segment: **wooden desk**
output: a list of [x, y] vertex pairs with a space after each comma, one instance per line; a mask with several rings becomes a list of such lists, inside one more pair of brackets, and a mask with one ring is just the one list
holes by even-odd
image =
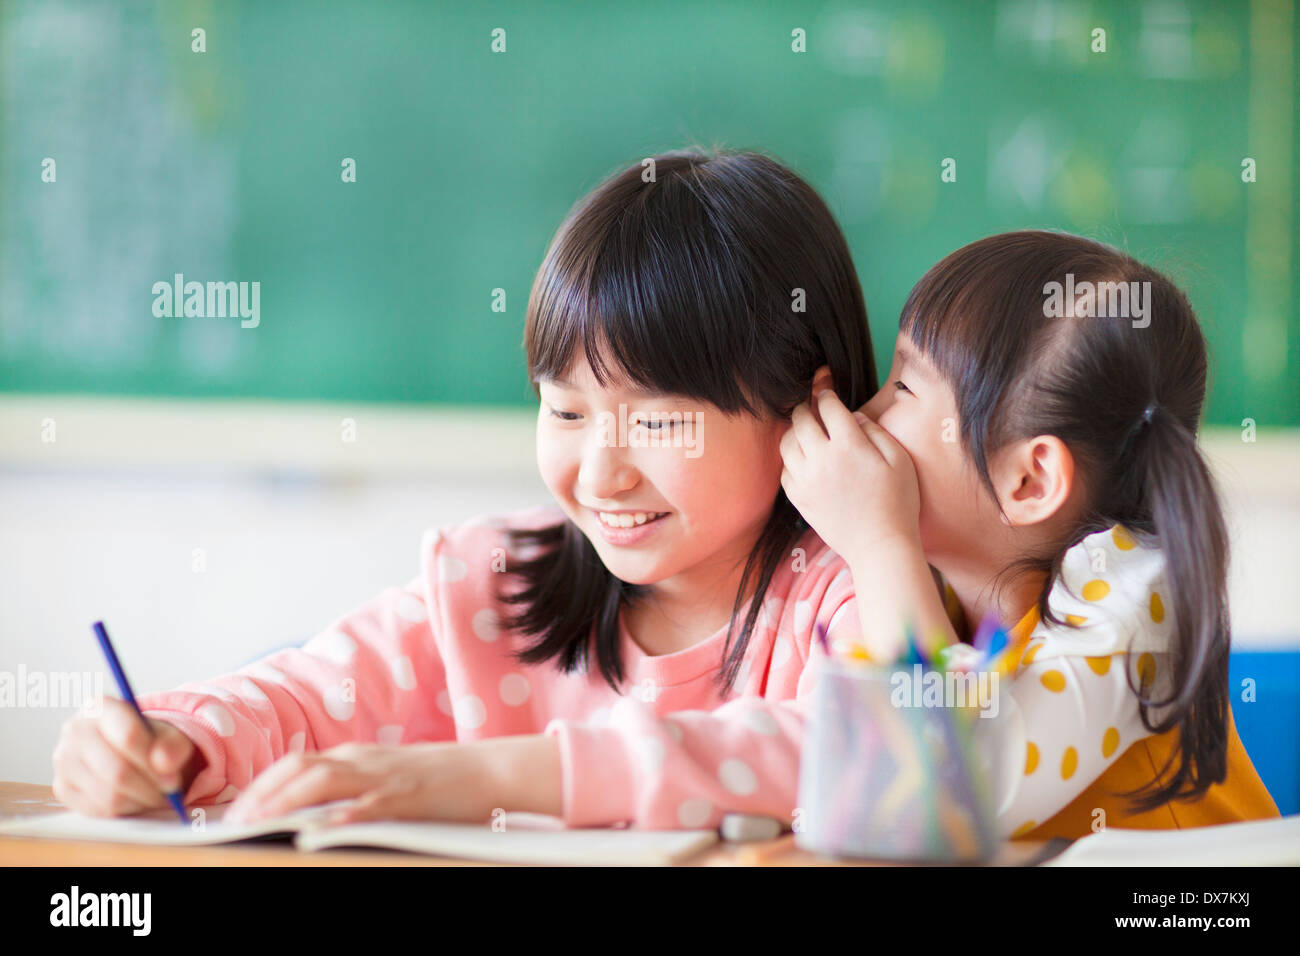
[[[108, 867], [143, 866], [499, 866], [504, 864], [380, 850], [328, 850], [303, 853], [286, 844], [248, 844], [208, 847], [159, 847], [84, 841], [60, 841], [3, 835], [0, 839], [0, 866], [101, 866]], [[771, 842], [745, 844], [717, 843], [680, 864], [690, 866], [868, 866], [889, 865], [870, 861], [839, 860], [814, 854], [794, 846], [792, 833]], [[0, 818], [62, 810], [49, 786], [0, 781]], [[1044, 854], [1046, 844], [1018, 841], [1004, 843], [993, 865], [1028, 866]]]

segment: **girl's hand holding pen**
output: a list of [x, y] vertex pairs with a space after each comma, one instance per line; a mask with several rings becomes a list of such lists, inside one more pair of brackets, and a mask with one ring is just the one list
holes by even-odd
[[171, 724], [148, 717], [153, 733], [152, 738], [141, 723], [139, 714], [126, 701], [105, 696], [102, 716], [75, 715], [64, 722], [53, 755], [54, 775], [53, 796], [70, 809], [91, 816], [107, 817], [129, 815], [169, 805], [164, 790], [184, 789], [200, 769], [192, 765], [199, 754], [192, 741]]

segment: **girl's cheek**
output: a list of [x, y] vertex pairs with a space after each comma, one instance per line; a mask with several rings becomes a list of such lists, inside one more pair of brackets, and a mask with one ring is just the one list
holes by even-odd
[[684, 510], [691, 507], [693, 497], [699, 497], [700, 484], [693, 461], [686, 460], [681, 449], [667, 448], [643, 448], [629, 461], [638, 472], [640, 489], [646, 502], [655, 502], [663, 505], [670, 510]]
[[889, 406], [880, 414], [874, 418], [877, 424], [899, 443], [919, 467], [918, 459], [924, 457], [923, 442], [925, 430], [924, 425], [918, 423], [915, 416], [909, 416], [896, 403]]
[[554, 492], [561, 491], [570, 471], [576, 471], [576, 466], [563, 441], [559, 441], [539, 428], [537, 443], [537, 464], [544, 483]]
[[685, 448], [642, 448], [634, 459], [642, 485], [648, 486], [646, 498], [662, 504], [669, 509], [702, 517], [705, 512], [713, 511], [736, 496], [739, 484], [749, 480], [739, 462], [727, 460], [718, 448], [710, 447], [706, 452], [695, 457], [689, 456]]
[[781, 433], [755, 435], [724, 448], [711, 446], [709, 453], [700, 459], [700, 485], [706, 488], [706, 500], [711, 508], [730, 514], [738, 520], [748, 521], [770, 509], [781, 487], [780, 480], [784, 465], [779, 448]]
[[906, 403], [896, 402], [881, 416], [878, 423], [900, 443], [918, 465], [923, 460], [930, 464], [931, 468], [937, 467], [947, 459], [960, 460], [960, 442], [955, 420], [938, 409], [926, 406], [915, 400]]

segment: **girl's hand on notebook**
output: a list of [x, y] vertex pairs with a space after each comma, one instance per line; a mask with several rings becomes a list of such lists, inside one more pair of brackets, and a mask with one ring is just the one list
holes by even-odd
[[286, 755], [262, 772], [233, 802], [223, 818], [226, 822], [239, 823], [276, 817], [309, 806], [349, 799], [354, 803], [335, 810], [326, 822], [339, 823], [370, 819], [440, 820], [466, 822], [485, 822], [494, 806], [487, 764], [473, 744], [435, 743], [396, 745], [349, 743], [318, 752], [296, 752]]
[[155, 735], [151, 739], [134, 709], [123, 700], [105, 696], [101, 716], [78, 714], [65, 720], [52, 755], [54, 770], [53, 790], [55, 798], [70, 809], [91, 816], [111, 817], [134, 814], [167, 805], [164, 789], [183, 789], [193, 778], [184, 772], [198, 752], [191, 740], [171, 723], [147, 717]]
[[792, 424], [779, 445], [785, 465], [780, 482], [792, 503], [825, 542], [852, 564], [859, 555], [870, 554], [883, 561], [882, 552], [894, 545], [916, 555], [921, 553], [919, 526], [919, 487], [911, 457], [889, 433], [862, 413], [850, 412], [830, 388], [814, 397], [820, 423], [808, 403], [802, 403], [792, 412]]

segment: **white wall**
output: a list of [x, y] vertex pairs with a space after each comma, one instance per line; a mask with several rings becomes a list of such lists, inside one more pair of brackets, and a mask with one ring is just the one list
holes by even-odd
[[[390, 584], [404, 584], [418, 572], [418, 545], [424, 528], [551, 501], [534, 467], [534, 411], [421, 411], [377, 407], [229, 405], [34, 398], [0, 401], [0, 671], [106, 671], [89, 624], [104, 620], [137, 692], [156, 690], [222, 673], [279, 644], [301, 641]], [[1208, 436], [1205, 442], [1225, 487], [1236, 555], [1231, 589], [1238, 647], [1292, 646], [1300, 633], [1285, 602], [1300, 579], [1300, 456], [1294, 436], [1276, 436], [1245, 446], [1235, 431]], [[0, 780], [51, 781], [50, 749], [70, 708], [0, 708]], [[339, 422], [355, 418], [357, 442], [341, 442]], [[55, 442], [40, 441], [42, 422], [55, 420]], [[193, 571], [195, 548], [204, 549], [206, 571]]]

